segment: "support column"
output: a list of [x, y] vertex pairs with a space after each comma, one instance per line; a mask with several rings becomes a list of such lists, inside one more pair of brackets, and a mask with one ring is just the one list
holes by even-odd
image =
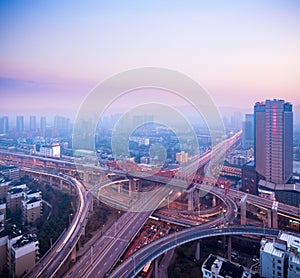
[[269, 208], [267, 212], [267, 226], [268, 228], [272, 228], [272, 212]]
[[213, 195], [212, 203], [212, 207], [216, 207], [216, 197], [217, 196]]
[[195, 205], [196, 209], [200, 211], [200, 202], [199, 189], [195, 188], [194, 193]]
[[71, 254], [71, 260], [72, 262], [76, 262], [76, 246], [75, 246], [72, 251]]
[[63, 187], [63, 181], [64, 180], [60, 179], [60, 184], [59, 182], [60, 188], [61, 191]]
[[227, 259], [230, 260], [231, 260], [232, 245], [232, 238], [230, 234], [228, 237], [227, 255]]
[[90, 209], [90, 212], [93, 212], [94, 208], [94, 197], [92, 197]]
[[201, 244], [199, 239], [197, 242], [195, 254], [196, 261], [197, 259], [199, 262], [200, 258], [200, 252]]
[[53, 182], [52, 178], [54, 177], [50, 176], [49, 179], [50, 179], [49, 183], [50, 181], [50, 186], [54, 185], [53, 184]]
[[132, 196], [132, 192], [134, 187], [134, 181], [131, 177], [129, 180], [128, 190], [129, 196], [130, 198]]
[[247, 194], [243, 196], [240, 202], [240, 219], [241, 225], [246, 225], [246, 206]]
[[121, 193], [121, 182], [117, 184], [117, 187], [118, 193]]
[[278, 206], [278, 201], [274, 201], [272, 207], [272, 228], [277, 229], [278, 229], [278, 212], [277, 214]]
[[158, 263], [158, 259], [157, 257], [154, 261], [154, 278], [159, 278], [158, 271], [159, 270]]
[[193, 193], [194, 189], [191, 189], [188, 193], [188, 209], [189, 211], [193, 211], [194, 209], [193, 197]]

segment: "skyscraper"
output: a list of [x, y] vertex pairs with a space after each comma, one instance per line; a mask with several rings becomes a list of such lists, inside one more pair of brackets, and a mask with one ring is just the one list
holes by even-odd
[[246, 114], [245, 117], [245, 121], [243, 122], [242, 145], [244, 149], [253, 148], [254, 146], [254, 115], [252, 114]]
[[8, 116], [5, 116], [1, 118], [0, 116], [0, 133], [3, 134], [7, 134], [9, 130], [8, 121]]
[[288, 103], [283, 100], [267, 100], [264, 102], [256, 102], [254, 109], [255, 139], [255, 161], [256, 171], [268, 181], [278, 184], [286, 183], [292, 175], [292, 160], [293, 132], [293, 119], [292, 104]]
[[24, 117], [22, 116], [17, 116], [16, 119], [16, 128], [17, 132], [23, 132], [24, 130]]
[[40, 132], [41, 136], [45, 137], [46, 133], [46, 117], [41, 117], [40, 120]]
[[36, 131], [36, 116], [30, 116], [29, 129], [31, 131]]

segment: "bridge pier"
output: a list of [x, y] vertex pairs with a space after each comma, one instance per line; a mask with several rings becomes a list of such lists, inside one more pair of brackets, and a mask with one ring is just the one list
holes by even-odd
[[193, 189], [191, 189], [188, 193], [188, 209], [189, 211], [193, 211], [194, 210], [193, 195]]
[[269, 208], [267, 212], [267, 226], [268, 228], [272, 228], [272, 212]]
[[246, 225], [246, 206], [247, 194], [243, 196], [240, 202], [240, 219], [241, 225]]
[[120, 195], [121, 192], [121, 187], [122, 183], [121, 182], [117, 184], [117, 190]]
[[217, 196], [213, 195], [212, 203], [212, 207], [216, 207], [216, 197]]
[[195, 254], [195, 259], [199, 261], [200, 259], [200, 252], [201, 248], [200, 250], [201, 246], [201, 243], [199, 239], [197, 242]]
[[75, 245], [71, 253], [71, 260], [73, 263], [76, 262], [76, 254], [77, 256], [76, 251], [76, 245]]
[[154, 278], [159, 278], [158, 272], [159, 273], [158, 259], [157, 257], [154, 261]]
[[199, 193], [200, 190], [197, 188], [195, 188], [194, 193], [194, 197], [196, 210], [199, 210], [200, 212], [200, 193], [199, 195], [200, 191]]
[[50, 176], [49, 179], [50, 186], [54, 185], [53, 184], [52, 176]]
[[63, 187], [63, 181], [64, 180], [60, 179], [60, 184], [59, 182], [60, 188], [61, 191]]
[[272, 207], [272, 228], [277, 229], [278, 229], [278, 212], [277, 214], [278, 206], [278, 201], [274, 201]]

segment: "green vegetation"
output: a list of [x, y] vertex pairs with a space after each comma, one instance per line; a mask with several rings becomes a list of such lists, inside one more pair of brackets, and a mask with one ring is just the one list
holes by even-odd
[[45, 219], [41, 219], [37, 224], [38, 232], [38, 238], [40, 245], [40, 257], [50, 248], [50, 240], [54, 243], [61, 234], [65, 228], [67, 228], [69, 224], [70, 215], [73, 211], [72, 207], [74, 207], [75, 201], [75, 197], [69, 195], [53, 188], [48, 185], [40, 185], [39, 188], [42, 192], [43, 199], [52, 204], [52, 213], [50, 218], [47, 222]]

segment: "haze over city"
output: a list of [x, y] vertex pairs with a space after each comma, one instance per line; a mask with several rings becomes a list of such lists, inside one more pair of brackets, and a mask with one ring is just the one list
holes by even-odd
[[0, 0], [0, 277], [29, 278], [57, 277], [124, 278], [140, 277], [155, 278], [209, 278], [213, 277], [252, 278], [300, 278], [300, 0], [278, 0], [146, 1]]
[[300, 85], [299, 61], [300, 37], [300, 3], [296, 1], [225, 1], [162, 1], [141, 2], [137, 1], [116, 3], [100, 1], [44, 1], [40, 2], [26, 1], [1, 1], [0, 18], [1, 41], [0, 46], [0, 109], [3, 114], [33, 113], [48, 114], [59, 113], [74, 117], [81, 103], [91, 90], [104, 79], [121, 71], [146, 66], [153, 66], [173, 69], [188, 75], [207, 90], [218, 107], [231, 107], [251, 111], [256, 101], [273, 98], [286, 99], [295, 105], [300, 104], [298, 89]]

